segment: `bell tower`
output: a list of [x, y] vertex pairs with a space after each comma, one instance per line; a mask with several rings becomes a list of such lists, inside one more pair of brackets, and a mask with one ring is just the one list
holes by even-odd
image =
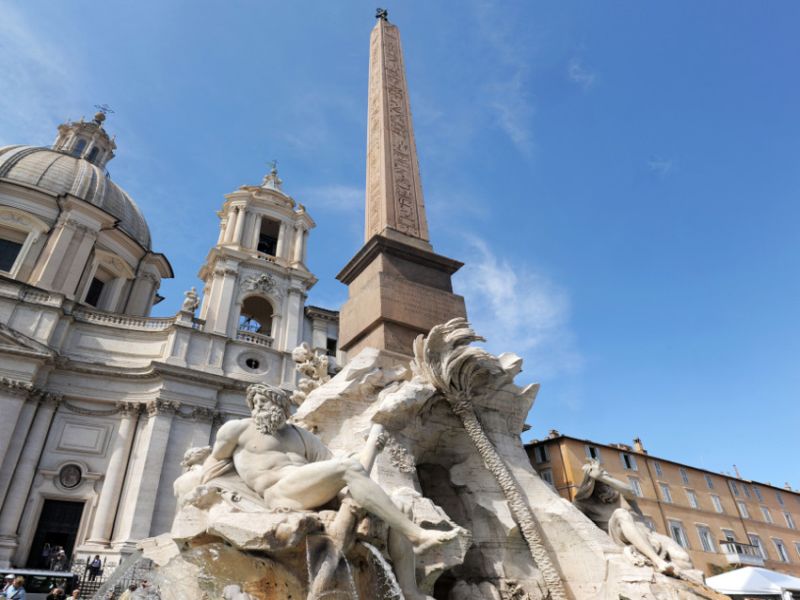
[[258, 342], [281, 351], [290, 351], [302, 342], [303, 330], [303, 306], [308, 291], [317, 281], [305, 265], [308, 233], [315, 225], [302, 204], [297, 203], [283, 191], [275, 161], [260, 185], [245, 185], [227, 196], [220, 212], [220, 230], [217, 244], [211, 249], [198, 275], [205, 285], [200, 317], [205, 321], [205, 330], [232, 338]]
[[365, 244], [336, 277], [348, 286], [348, 299], [340, 312], [339, 347], [352, 356], [364, 347], [374, 347], [396, 355], [410, 356], [414, 338], [429, 331], [432, 326], [466, 314], [464, 298], [452, 292], [451, 277], [463, 264], [435, 253], [430, 242], [424, 203], [399, 31], [397, 27], [388, 21], [387, 11], [378, 8], [377, 21], [370, 38], [365, 239]]

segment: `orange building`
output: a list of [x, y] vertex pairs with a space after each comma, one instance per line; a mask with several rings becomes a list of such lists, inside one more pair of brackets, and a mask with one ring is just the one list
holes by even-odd
[[632, 446], [621, 444], [603, 444], [562, 435], [553, 429], [547, 439], [533, 441], [525, 446], [532, 464], [542, 478], [566, 499], [572, 500], [583, 478], [582, 466], [591, 458], [597, 458], [613, 477], [630, 484], [638, 498], [638, 503], [651, 528], [674, 539], [690, 553], [696, 567], [709, 576], [740, 566], [761, 566], [796, 576], [800, 575], [800, 494], [793, 490], [713, 472], [649, 455], [637, 437]]

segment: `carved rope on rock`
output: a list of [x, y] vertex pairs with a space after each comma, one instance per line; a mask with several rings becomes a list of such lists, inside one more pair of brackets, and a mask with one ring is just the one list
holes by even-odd
[[501, 489], [508, 503], [512, 516], [519, 527], [535, 563], [541, 572], [551, 600], [567, 600], [567, 594], [560, 574], [551, 560], [543, 541], [540, 528], [519, 484], [487, 435], [477, 416], [472, 400], [472, 392], [503, 372], [498, 359], [481, 349], [468, 346], [472, 341], [485, 341], [473, 331], [465, 319], [456, 317], [445, 324], [433, 327], [427, 337], [419, 336], [414, 343], [414, 359], [411, 365], [412, 371], [429, 382], [442, 394], [462, 423], [466, 432], [482, 459], [486, 468], [491, 472]]

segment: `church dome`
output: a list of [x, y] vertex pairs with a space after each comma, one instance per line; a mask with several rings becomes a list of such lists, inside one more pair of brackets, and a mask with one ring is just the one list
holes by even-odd
[[70, 194], [94, 205], [120, 220], [118, 227], [133, 238], [147, 250], [151, 250], [151, 240], [148, 226], [138, 206], [124, 190], [111, 180], [105, 170], [83, 158], [74, 157], [64, 152], [43, 147], [21, 146], [0, 147], [0, 179], [42, 189], [55, 194]]

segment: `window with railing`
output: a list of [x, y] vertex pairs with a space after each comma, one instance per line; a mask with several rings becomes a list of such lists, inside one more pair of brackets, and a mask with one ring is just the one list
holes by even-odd
[[585, 451], [587, 458], [595, 460], [602, 462], [601, 456], [600, 449], [595, 446], [589, 445], [585, 445]]
[[658, 483], [661, 491], [662, 498], [665, 503], [672, 503], [673, 501], [670, 488], [667, 484], [663, 483]]
[[748, 534], [748, 537], [752, 546], [756, 548], [759, 556], [764, 560], [768, 560], [768, 555], [761, 539], [758, 535], [754, 534]]
[[709, 527], [704, 525], [697, 525], [698, 536], [701, 542], [702, 547], [705, 552], [716, 552], [716, 548], [714, 544], [713, 537], [711, 531]]
[[741, 516], [744, 518], [748, 518], [750, 517], [748, 509], [746, 504], [742, 501], [737, 501], [737, 505]]
[[790, 562], [787, 550], [782, 540], [777, 538], [772, 538], [773, 543], [775, 546], [778, 556], [779, 561], [786, 563]]
[[627, 453], [620, 453], [620, 456], [623, 467], [627, 470], [637, 471], [638, 469], [635, 457]]
[[688, 474], [685, 468], [680, 468], [679, 471], [682, 481], [685, 485], [689, 485], [689, 481]]
[[538, 472], [542, 480], [546, 482], [551, 488], [555, 488], [554, 483], [553, 477], [553, 473], [552, 469], [544, 469]]
[[682, 524], [678, 521], [668, 520], [670, 535], [678, 544], [685, 549], [689, 549], [689, 545], [688, 538]]
[[772, 524], [773, 522], [773, 518], [771, 514], [771, 512], [768, 507], [764, 506], [761, 506], [761, 509], [762, 515], [766, 523]]

